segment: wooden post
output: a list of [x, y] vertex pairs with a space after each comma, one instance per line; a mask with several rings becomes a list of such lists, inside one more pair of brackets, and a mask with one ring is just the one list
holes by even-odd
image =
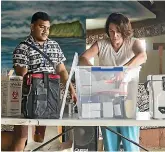
[[159, 45], [158, 49], [159, 53], [159, 74], [163, 74], [162, 67], [163, 69], [163, 45]]
[[153, 50], [158, 50], [159, 56], [159, 74], [162, 74], [163, 72], [163, 50], [165, 47], [165, 43], [153, 43]]
[[[57, 129], [58, 134], [60, 134], [64, 131], [62, 131], [62, 126], [58, 126]], [[62, 144], [62, 136], [60, 136], [59, 139]]]

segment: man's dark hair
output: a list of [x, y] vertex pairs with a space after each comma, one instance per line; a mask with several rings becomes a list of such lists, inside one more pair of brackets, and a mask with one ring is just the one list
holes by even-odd
[[41, 20], [46, 21], [50, 21], [50, 18], [48, 14], [44, 12], [35, 12], [37, 13], [33, 14], [31, 21], [31, 25], [32, 24], [38, 20], [40, 19]]
[[105, 28], [105, 30], [108, 36], [109, 36], [109, 27], [110, 23], [112, 23], [118, 26], [117, 27], [117, 28], [120, 33], [121, 33], [123, 38], [126, 39], [132, 36], [133, 34], [133, 32], [130, 21], [129, 20], [127, 17], [120, 13], [114, 13], [110, 14], [106, 21]]

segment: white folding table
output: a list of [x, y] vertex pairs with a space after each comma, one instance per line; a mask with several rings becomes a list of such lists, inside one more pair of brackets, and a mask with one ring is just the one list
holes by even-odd
[[144, 112], [140, 113], [139, 112], [138, 119], [139, 120], [131, 119], [78, 119], [77, 113], [72, 116], [64, 115], [65, 116], [61, 119], [32, 119], [20, 118], [6, 117], [2, 117], [1, 120], [1, 124], [8, 125], [29, 125], [28, 130], [28, 143], [32, 142], [32, 127], [29, 127], [34, 125], [37, 126], [165, 126], [165, 120], [160, 120], [148, 119], [148, 113]]
[[72, 116], [64, 115], [65, 116], [61, 119], [29, 119], [23, 118], [5, 117], [1, 117], [1, 124], [8, 125], [27, 125], [46, 126], [165, 126], [165, 118], [163, 121], [162, 119], [158, 120], [146, 117], [149, 114], [146, 112], [139, 112], [139, 116], [138, 120], [132, 119], [78, 119], [77, 113]]

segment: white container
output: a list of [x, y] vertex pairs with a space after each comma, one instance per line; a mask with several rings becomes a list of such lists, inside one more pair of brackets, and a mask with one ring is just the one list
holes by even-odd
[[165, 119], [165, 75], [150, 75], [148, 76], [147, 77], [148, 82], [149, 98], [149, 109], [151, 117], [155, 119]]
[[[78, 110], [79, 118], [88, 118], [121, 119], [136, 119], [137, 103], [137, 97], [139, 78], [139, 72], [141, 67], [106, 67], [96, 66], [98, 67], [90, 66], [77, 66], [75, 69], [76, 87], [78, 100], [77, 104], [78, 106]], [[117, 81], [117, 78], [119, 78], [119, 81]], [[93, 105], [98, 105], [96, 106]]]
[[21, 116], [21, 110], [22, 94], [22, 85], [23, 77], [19, 76], [1, 76], [1, 112], [2, 116]]

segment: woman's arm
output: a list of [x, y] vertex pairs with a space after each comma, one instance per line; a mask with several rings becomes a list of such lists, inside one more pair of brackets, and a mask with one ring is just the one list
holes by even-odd
[[95, 57], [98, 53], [99, 51], [97, 42], [94, 43], [94, 44], [81, 55], [79, 59], [79, 65], [81, 65], [92, 66], [92, 65], [89, 60], [93, 57]]
[[128, 62], [123, 66], [138, 66], [146, 62], [147, 58], [147, 56], [145, 48], [143, 46], [141, 41], [139, 40], [135, 40], [134, 45], [133, 43], [132, 49], [135, 55], [129, 62]]

